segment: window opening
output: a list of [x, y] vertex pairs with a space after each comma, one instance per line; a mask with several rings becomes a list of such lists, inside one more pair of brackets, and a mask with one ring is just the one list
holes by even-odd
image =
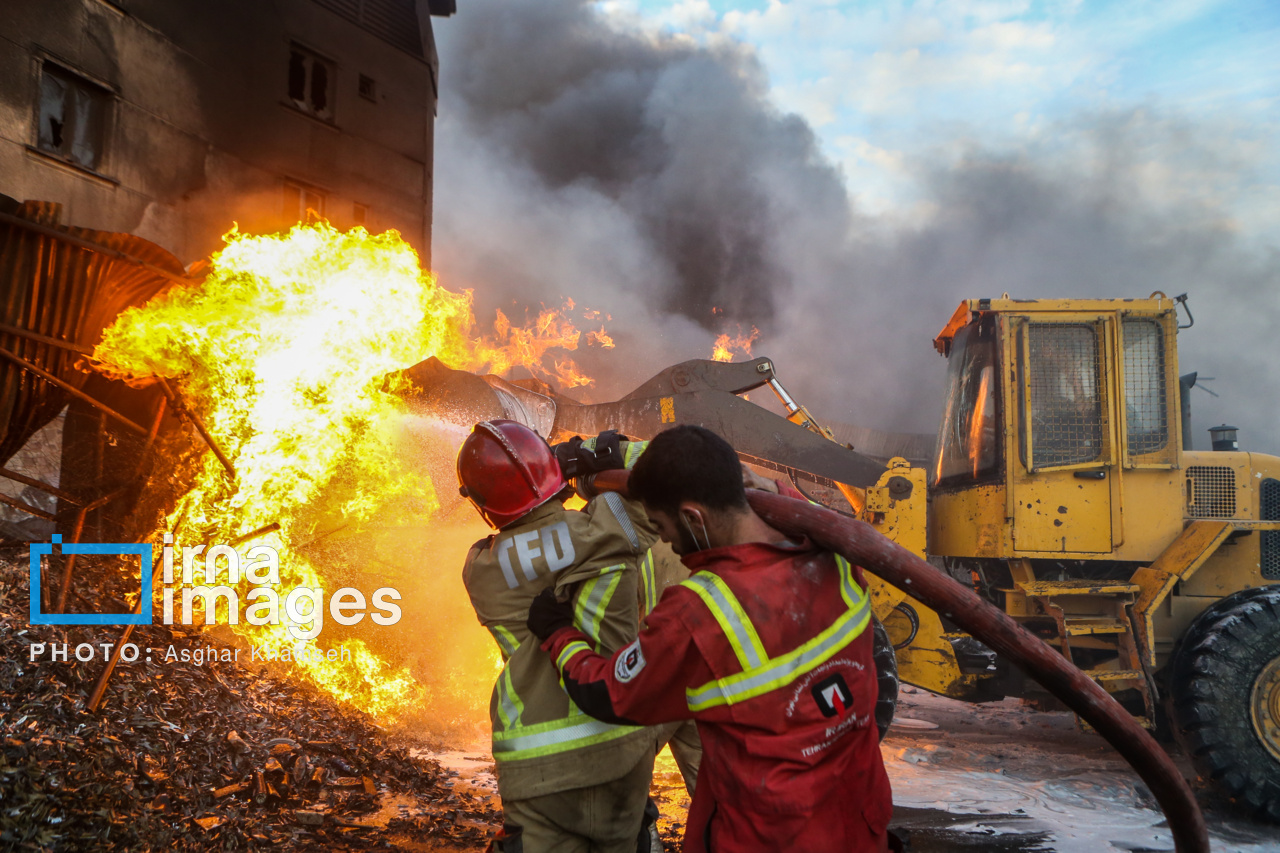
[[302, 111], [326, 121], [332, 120], [332, 88], [335, 75], [332, 63], [297, 45], [292, 45], [290, 52], [288, 71], [288, 96], [293, 105]]
[[1070, 324], [1030, 323], [1027, 328], [1029, 353], [1027, 365], [1030, 397], [1033, 469], [1089, 463], [1103, 459], [1103, 402], [1100, 377], [1098, 330], [1091, 324]]
[[1127, 319], [1123, 321], [1124, 377], [1128, 449], [1131, 456], [1147, 455], [1162, 450], [1168, 442], [1169, 429], [1166, 396], [1166, 375], [1164, 353], [1164, 331], [1160, 323], [1153, 319]]
[[296, 184], [285, 182], [283, 196], [283, 214], [286, 222], [310, 222], [325, 218], [325, 208], [326, 198], [324, 194], [313, 189]]
[[988, 317], [959, 331], [954, 337], [948, 363], [948, 392], [936, 456], [935, 484], [951, 485], [979, 480], [986, 475], [998, 473], [1000, 458], [1000, 397], [998, 383], [998, 361], [995, 317]]
[[105, 122], [110, 99], [107, 91], [49, 62], [44, 62], [42, 70], [37, 142], [41, 150], [88, 169], [97, 170], [102, 161]]

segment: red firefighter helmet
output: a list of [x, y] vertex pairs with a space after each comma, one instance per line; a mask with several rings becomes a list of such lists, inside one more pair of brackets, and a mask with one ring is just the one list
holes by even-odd
[[459, 451], [457, 469], [461, 495], [469, 499], [487, 522], [494, 528], [502, 528], [554, 497], [566, 485], [563, 473], [548, 443], [534, 431], [514, 421], [501, 419], [477, 423]]

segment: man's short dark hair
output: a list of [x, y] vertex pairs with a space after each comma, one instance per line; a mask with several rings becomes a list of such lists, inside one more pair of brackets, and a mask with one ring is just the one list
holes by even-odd
[[668, 429], [655, 436], [636, 464], [629, 478], [629, 490], [632, 496], [650, 507], [674, 515], [682, 501], [699, 502], [712, 510], [747, 509], [740, 460], [731, 444], [707, 428], [691, 425], [680, 425]]

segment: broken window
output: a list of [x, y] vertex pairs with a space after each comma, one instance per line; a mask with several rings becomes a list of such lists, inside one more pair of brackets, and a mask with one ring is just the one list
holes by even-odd
[[987, 475], [998, 475], [1001, 456], [1001, 416], [999, 406], [997, 332], [995, 318], [989, 316], [960, 330], [954, 337], [948, 363], [948, 392], [936, 456], [937, 464], [933, 485], [960, 485], [982, 480]]
[[332, 105], [332, 95], [334, 76], [333, 63], [295, 44], [291, 46], [288, 70], [288, 97], [296, 108], [321, 119], [331, 121], [333, 116]]
[[286, 222], [309, 222], [323, 219], [325, 215], [325, 195], [317, 190], [297, 184], [286, 182], [284, 186], [283, 201], [283, 213]]
[[97, 170], [102, 160], [106, 116], [110, 101], [110, 94], [100, 87], [58, 66], [45, 61], [42, 71], [38, 126], [38, 146], [41, 150], [88, 169]]

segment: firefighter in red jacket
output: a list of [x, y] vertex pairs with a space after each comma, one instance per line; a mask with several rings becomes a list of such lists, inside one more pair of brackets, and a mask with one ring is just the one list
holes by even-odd
[[709, 851], [786, 851], [872, 853], [889, 850], [890, 788], [879, 750], [874, 714], [878, 686], [873, 659], [870, 603], [860, 569], [806, 541], [789, 540], [753, 513], [746, 502], [740, 463], [731, 445], [707, 429], [680, 425], [656, 436], [629, 478], [631, 494], [642, 501], [650, 519], [694, 574], [685, 582], [666, 591], [637, 639], [610, 656], [599, 654], [572, 624], [572, 610], [548, 592], [536, 597], [527, 623], [559, 670], [566, 690], [579, 708], [603, 721], [651, 725], [690, 717], [696, 721], [705, 752], [683, 842], [686, 853]]

